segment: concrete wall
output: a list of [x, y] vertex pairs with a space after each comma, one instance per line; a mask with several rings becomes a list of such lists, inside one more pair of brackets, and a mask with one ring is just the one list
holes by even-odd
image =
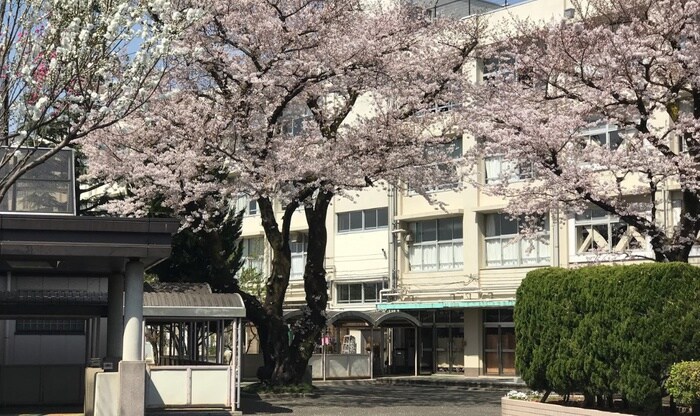
[[325, 354], [325, 365], [323, 364], [324, 356], [321, 354], [314, 354], [308, 364], [312, 366], [312, 379], [323, 379], [323, 372], [325, 366], [326, 378], [330, 379], [345, 378], [370, 378], [370, 354]]
[[12, 365], [8, 366], [0, 366], [0, 405], [6, 406], [10, 405], [71, 404], [82, 404], [83, 400], [84, 372], [84, 365]]

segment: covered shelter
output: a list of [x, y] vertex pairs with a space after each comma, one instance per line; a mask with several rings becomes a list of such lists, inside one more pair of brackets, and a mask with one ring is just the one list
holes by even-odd
[[[189, 287], [191, 290], [173, 290], [172, 283], [159, 287], [160, 291], [148, 291], [144, 293], [144, 323], [155, 331], [154, 342], [160, 354], [154, 358], [153, 366], [149, 366], [146, 383], [146, 409], [155, 409], [173, 407], [223, 407], [235, 410], [240, 408], [240, 375], [242, 325], [241, 321], [245, 316], [245, 307], [239, 294], [212, 293], [208, 285], [176, 285], [180, 289]], [[225, 340], [225, 327], [231, 324], [230, 341]], [[224, 343], [231, 347], [228, 355], [224, 351]], [[225, 355], [229, 356], [225, 364]]]
[[[145, 376], [145, 365], [143, 361], [143, 288], [144, 270], [169, 256], [172, 236], [179, 227], [178, 221], [171, 219], [136, 219], [50, 215], [3, 214], [0, 219], [0, 316], [4, 321], [5, 333], [15, 335], [6, 339], [0, 373], [0, 383], [5, 386], [0, 397], [1, 405], [44, 404], [71, 404], [82, 403], [86, 378], [86, 366], [103, 367], [117, 374], [120, 389], [129, 388], [137, 395], [129, 398], [125, 395], [119, 404], [122, 414], [138, 414], [138, 391], [135, 387]], [[74, 345], [73, 340], [64, 348], [84, 351], [84, 360], [65, 364], [51, 354], [57, 355], [56, 345], [41, 344], [42, 325], [57, 325], [57, 321], [85, 335], [74, 339], [84, 339], [84, 345]], [[46, 350], [28, 358], [29, 344]], [[106, 335], [106, 342], [102, 342], [101, 334]], [[37, 362], [36, 355], [46, 358]]]
[[[321, 345], [310, 361], [312, 368], [312, 377], [317, 379], [338, 378], [372, 378], [379, 373], [387, 372], [394, 358], [392, 349], [390, 332], [395, 328], [413, 330], [417, 339], [421, 321], [406, 312], [394, 311], [330, 310], [326, 312], [327, 320], [327, 328], [321, 340]], [[303, 311], [298, 309], [285, 312], [284, 319], [291, 324], [303, 315]], [[418, 350], [414, 348], [413, 353], [414, 368], [418, 369]]]

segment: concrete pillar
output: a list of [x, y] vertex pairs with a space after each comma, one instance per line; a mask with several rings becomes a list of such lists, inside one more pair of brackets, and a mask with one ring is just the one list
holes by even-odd
[[145, 361], [121, 361], [119, 365], [120, 393], [119, 396], [119, 416], [136, 416], [145, 414], [145, 396], [146, 374], [146, 365]]
[[109, 277], [108, 282], [108, 308], [107, 331], [107, 357], [114, 362], [118, 362], [122, 354], [124, 320], [123, 322], [124, 288], [124, 276], [120, 274], [116, 274]]
[[125, 273], [124, 325], [123, 338], [123, 361], [142, 361], [143, 343], [144, 336], [142, 332], [143, 314], [143, 298], [144, 264], [137, 260], [132, 260], [127, 263]]
[[483, 327], [480, 310], [476, 308], [468, 308], [464, 310], [464, 338], [465, 342], [464, 353], [464, 375], [468, 377], [475, 377], [481, 375], [481, 356], [483, 348], [483, 343], [482, 339]]

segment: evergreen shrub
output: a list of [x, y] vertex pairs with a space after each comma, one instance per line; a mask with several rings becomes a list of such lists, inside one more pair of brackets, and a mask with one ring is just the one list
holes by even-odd
[[663, 384], [673, 363], [700, 357], [700, 290], [700, 269], [684, 263], [654, 263], [625, 266], [595, 266], [576, 269], [544, 268], [529, 272], [517, 292], [515, 311], [516, 349], [516, 366], [522, 378], [534, 391], [553, 391], [564, 396], [582, 392], [588, 404], [603, 400], [610, 404], [614, 395], [618, 395], [635, 408], [657, 409], [664, 392]]

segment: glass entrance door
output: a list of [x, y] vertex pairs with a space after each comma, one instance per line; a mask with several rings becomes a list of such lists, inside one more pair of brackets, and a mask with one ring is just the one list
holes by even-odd
[[497, 327], [485, 327], [485, 345], [484, 352], [485, 374], [490, 375], [515, 375], [515, 333], [513, 327], [495, 326]]
[[432, 326], [429, 328], [421, 328], [420, 331], [421, 344], [420, 365], [420, 373], [423, 374], [425, 373], [430, 374], [434, 372], [434, 356], [433, 358], [434, 351], [433, 344], [434, 346], [433, 337], [434, 335]]
[[505, 376], [516, 375], [515, 362], [515, 347], [516, 343], [514, 327], [512, 320], [512, 310], [485, 310], [484, 315], [484, 374], [489, 375], [503, 375]]

